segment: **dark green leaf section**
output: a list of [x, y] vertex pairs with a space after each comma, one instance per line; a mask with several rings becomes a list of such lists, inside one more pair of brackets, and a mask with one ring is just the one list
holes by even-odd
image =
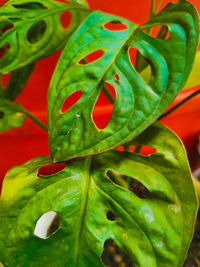
[[[50, 55], [63, 48], [67, 39], [74, 31], [88, 14], [90, 11], [88, 10], [86, 2], [83, 0], [77, 1], [79, 0], [68, 1], [71, 3], [63, 3], [52, 0], [10, 0], [0, 8], [0, 29], [1, 33], [0, 40], [0, 49], [3, 55], [0, 60], [0, 73], [6, 73], [15, 70], [23, 66], [36, 61], [36, 60]], [[63, 28], [61, 21], [61, 15], [67, 11], [70, 13], [71, 19], [70, 25], [67, 29]]]
[[[194, 190], [189, 167], [183, 145], [175, 135], [162, 125], [154, 124], [136, 140], [140, 145], [152, 146], [157, 149], [156, 153], [147, 157], [127, 152], [111, 151], [90, 157], [68, 161], [66, 167], [58, 173], [47, 176], [37, 177], [38, 169], [42, 166], [51, 164], [50, 160], [45, 157], [36, 158], [23, 165], [12, 168], [8, 173], [4, 181], [0, 209], [0, 260], [6, 266], [39, 266], [98, 267], [103, 266], [101, 259], [104, 242], [111, 237], [116, 243], [133, 261], [136, 267], [181, 267], [185, 258], [187, 249], [191, 239], [197, 208], [197, 202]], [[57, 213], [60, 225], [56, 232], [44, 240], [33, 235], [36, 223], [41, 216], [50, 210]], [[139, 181], [149, 192], [148, 198], [141, 198], [128, 189], [128, 181], [134, 180]], [[115, 215], [115, 219], [111, 220], [107, 217], [108, 211]], [[112, 181], [109, 173], [113, 173], [117, 179]]]
[[11, 72], [11, 74], [9, 82], [6, 88], [1, 88], [0, 91], [0, 95], [3, 97], [12, 101], [16, 99], [17, 97], [21, 92], [24, 88], [28, 80], [34, 69], [35, 65], [35, 63], [32, 63], [15, 71]]
[[5, 99], [0, 97], [0, 133], [4, 132], [13, 128], [17, 128], [22, 126], [24, 122], [25, 118], [25, 116], [21, 113], [16, 110], [18, 110], [17, 106], [19, 105], [18, 103], [16, 104], [9, 101]]
[[[99, 153], [126, 142], [139, 134], [148, 126], [160, 116], [182, 88], [192, 67], [199, 37], [199, 20], [197, 12], [191, 4], [185, 1], [181, 3], [168, 6], [148, 23], [138, 28], [133, 24], [126, 20], [96, 11], [92, 13], [70, 39], [60, 59], [50, 85], [48, 99], [49, 144], [51, 156], [54, 161], [58, 161], [86, 155]], [[116, 92], [116, 98], [112, 115], [107, 127], [101, 130], [97, 128], [92, 119], [92, 113], [101, 90], [105, 83], [112, 85]], [[151, 66], [152, 74], [149, 82], [144, 81], [143, 79], [131, 64], [128, 51], [132, 47], [136, 48]], [[148, 35], [143, 30], [160, 24], [168, 27], [170, 35], [167, 40], [161, 40]], [[62, 106], [66, 99], [77, 91], [82, 91], [82, 98], [66, 112], [62, 113]], [[105, 27], [107, 23], [117, 20], [126, 25], [127, 29], [112, 31]], [[88, 64], [79, 63], [95, 51], [103, 51], [103, 56]]]

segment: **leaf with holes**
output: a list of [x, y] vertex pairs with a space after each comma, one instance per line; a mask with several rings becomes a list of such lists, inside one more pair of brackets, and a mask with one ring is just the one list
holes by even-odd
[[197, 209], [197, 202], [185, 151], [182, 144], [177, 137], [165, 127], [159, 124], [154, 124], [137, 139], [138, 144], [156, 148], [156, 153], [146, 157], [141, 155], [127, 152], [111, 151], [101, 154], [80, 159], [74, 159], [66, 163], [51, 165], [51, 161], [45, 157], [36, 158], [23, 165], [12, 168], [8, 173], [4, 181], [0, 206], [1, 211], [0, 216], [0, 260], [6, 266], [67, 266], [71, 267], [78, 266], [84, 267], [103, 266], [101, 258], [104, 244], [108, 240], [112, 239], [122, 251], [126, 253], [137, 267], [179, 267], [183, 264], [192, 235]]
[[[96, 11], [92, 13], [70, 39], [59, 61], [50, 85], [48, 99], [49, 146], [52, 159], [56, 162], [76, 157], [99, 153], [115, 147], [130, 140], [139, 134], [148, 126], [155, 121], [168, 106], [182, 88], [192, 67], [199, 38], [199, 18], [197, 12], [191, 4], [185, 1], [177, 4], [172, 4], [168, 6], [159, 14], [153, 18], [146, 24], [140, 27], [124, 19]], [[112, 115], [108, 124], [104, 129], [98, 128], [93, 119], [94, 108], [102, 89], [105, 91], [105, 85], [113, 87], [116, 93], [116, 98], [113, 104]], [[134, 68], [131, 58], [134, 49], [139, 51], [150, 64], [152, 72], [150, 81], [144, 81]], [[160, 24], [164, 25], [170, 30], [166, 40], [152, 37], [145, 33], [145, 29], [152, 28]], [[69, 97], [77, 92], [81, 93], [81, 97], [64, 113], [62, 108]]]
[[24, 88], [28, 80], [34, 69], [35, 65], [35, 63], [32, 63], [24, 67], [22, 67], [10, 73], [0, 75], [1, 84], [0, 87], [0, 96], [10, 100], [12, 101], [16, 99], [17, 97], [21, 92]]
[[67, 2], [60, 2], [52, 0], [10, 0], [0, 8], [1, 15], [0, 20], [0, 29], [1, 33], [0, 40], [0, 73], [6, 73], [12, 71], [37, 60], [38, 59], [43, 58], [58, 51], [63, 48], [66, 43], [67, 39], [74, 31], [89, 13], [86, 2], [83, 0], [75, 0]]
[[10, 129], [15, 128], [21, 127], [23, 125], [25, 118], [25, 116], [21, 113], [19, 112], [17, 107], [18, 107], [19, 104], [13, 103], [5, 99], [0, 97], [0, 133], [1, 133]]

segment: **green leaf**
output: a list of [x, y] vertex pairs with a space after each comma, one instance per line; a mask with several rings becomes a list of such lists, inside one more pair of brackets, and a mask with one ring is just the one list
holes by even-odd
[[195, 86], [200, 85], [200, 77], [199, 73], [200, 73], [199, 69], [200, 63], [200, 53], [199, 51], [196, 55], [196, 56], [193, 68], [191, 72], [187, 82], [185, 86], [184, 85], [184, 89], [188, 89]]
[[32, 63], [24, 67], [22, 67], [15, 71], [11, 72], [10, 80], [9, 81], [8, 85], [4, 88], [0, 87], [0, 93], [1, 97], [4, 97], [12, 101], [16, 99], [17, 97], [21, 92], [24, 88], [28, 80], [34, 69], [35, 65], [35, 63]]
[[[0, 29], [2, 32], [0, 39], [0, 49], [6, 51], [0, 62], [0, 73], [6, 73], [12, 71], [37, 60], [48, 56], [63, 48], [67, 39], [74, 31], [88, 14], [90, 12], [87, 8], [86, 2], [83, 0], [74, 0], [69, 4], [51, 0], [10, 0], [0, 8], [1, 17], [0, 18]], [[71, 14], [71, 20], [70, 25], [66, 30], [61, 23], [61, 15], [67, 11]]]
[[[183, 87], [192, 67], [197, 47], [199, 36], [199, 18], [197, 12], [191, 4], [185, 1], [184, 3], [172, 4], [166, 7], [161, 13], [154, 17], [146, 24], [140, 27], [124, 19], [96, 11], [90, 15], [70, 39], [61, 56], [51, 82], [49, 90], [48, 99], [49, 144], [51, 156], [54, 161], [60, 161], [76, 157], [99, 153], [115, 147], [130, 140], [139, 134], [161, 115]], [[116, 98], [112, 115], [106, 129], [98, 129], [92, 118], [93, 109], [104, 84], [110, 84], [116, 90]], [[135, 47], [149, 63], [153, 74], [149, 82], [144, 81], [131, 64], [128, 53], [129, 47]], [[160, 24], [168, 27], [171, 36], [166, 40], [155, 39], [142, 31]], [[66, 112], [61, 112], [66, 99], [77, 91], [82, 93], [81, 99]], [[117, 21], [126, 25], [127, 29], [111, 31], [106, 28], [107, 23]], [[104, 55], [91, 63], [84, 61], [90, 55], [99, 50]], [[115, 78], [117, 73], [119, 79]]]
[[17, 128], [22, 126], [24, 122], [25, 118], [25, 117], [22, 113], [18, 111], [18, 108], [17, 108], [19, 104], [17, 103], [13, 103], [5, 99], [0, 97], [0, 133], [1, 133], [13, 128]]
[[[197, 202], [185, 151], [179, 139], [165, 127], [160, 124], [154, 124], [135, 140], [141, 145], [152, 146], [157, 149], [156, 153], [146, 157], [141, 155], [127, 152], [111, 151], [102, 154], [80, 159], [74, 159], [66, 163], [66, 167], [58, 173], [47, 176], [38, 175], [38, 169], [42, 166], [52, 164], [48, 158], [42, 157], [34, 159], [23, 165], [12, 168], [8, 173], [4, 181], [0, 209], [0, 260], [6, 266], [55, 266], [84, 267], [103, 266], [101, 259], [104, 242], [111, 237], [117, 245], [132, 259], [136, 267], [182, 267], [192, 235], [197, 209]], [[47, 225], [47, 236], [40, 236], [35, 229], [43, 215], [52, 211], [57, 214], [57, 228]], [[131, 183], [136, 180], [148, 190], [148, 195], [144, 197], [129, 190]], [[108, 212], [112, 212], [116, 219], [110, 220], [108, 216]], [[112, 174], [118, 178], [112, 178]], [[121, 180], [125, 186], [121, 185]], [[49, 228], [54, 230], [49, 232]]]

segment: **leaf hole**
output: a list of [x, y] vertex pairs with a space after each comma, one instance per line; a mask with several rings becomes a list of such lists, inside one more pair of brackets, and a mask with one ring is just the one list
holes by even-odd
[[66, 167], [66, 164], [64, 163], [60, 163], [56, 164], [46, 165], [39, 168], [37, 175], [37, 177], [46, 177], [56, 174], [61, 171]]
[[80, 65], [85, 65], [93, 62], [98, 60], [99, 59], [103, 57], [104, 53], [104, 51], [102, 50], [97, 50], [89, 54], [82, 59], [78, 62]]
[[82, 92], [81, 91], [77, 91], [73, 93], [69, 96], [67, 98], [64, 102], [61, 109], [61, 113], [65, 113], [66, 112], [80, 100], [82, 96]]
[[111, 221], [116, 221], [117, 220], [116, 217], [113, 212], [109, 211], [108, 211], [106, 215], [107, 219]]
[[53, 234], [59, 229], [60, 225], [58, 214], [54, 211], [51, 211], [44, 213], [38, 220], [35, 227], [34, 231], [34, 235], [42, 239], [46, 239], [50, 237]]
[[[118, 266], [123, 267], [134, 267], [134, 264], [132, 260], [119, 248], [113, 240], [114, 239], [107, 239], [104, 243], [104, 248], [101, 257], [102, 260], [105, 265], [105, 266], [116, 267]], [[124, 238], [128, 237], [126, 236], [128, 235], [124, 234]]]
[[154, 38], [165, 40], [169, 39], [170, 35], [170, 33], [168, 27], [164, 25], [157, 25], [153, 27], [152, 27], [150, 31], [150, 34], [149, 35]]
[[144, 199], [148, 198], [150, 194], [149, 190], [139, 181], [133, 178], [116, 171], [110, 170], [107, 173], [108, 178], [115, 184], [126, 189], [130, 191], [139, 197], [139, 198]]
[[131, 179], [129, 185], [129, 190], [139, 197], [139, 198], [144, 199], [145, 199], [149, 198], [150, 194], [150, 192], [142, 183], [135, 179]]
[[43, 4], [36, 2], [30, 2], [28, 3], [29, 2], [22, 4], [12, 4], [13, 7], [17, 9], [23, 9], [34, 10], [47, 9]]
[[118, 74], [115, 74], [114, 76], [117, 81], [119, 81], [119, 79], [120, 79]]
[[144, 81], [148, 84], [151, 79], [152, 73], [151, 69], [151, 65], [149, 63], [142, 55], [139, 50], [134, 47], [129, 47], [128, 52], [130, 62], [133, 68], [137, 70], [137, 72], [139, 72]]
[[11, 23], [9, 24], [1, 30], [2, 34], [6, 33], [8, 31], [13, 28], [14, 28], [14, 25]]
[[109, 22], [105, 24], [104, 23], [104, 28], [110, 31], [120, 31], [127, 30], [128, 28], [128, 26], [119, 20], [114, 20]]
[[6, 73], [8, 74], [2, 74], [1, 80], [1, 84], [4, 89], [6, 88], [9, 83], [11, 75], [11, 73]]
[[0, 48], [0, 60], [3, 59], [7, 51], [10, 50], [11, 46], [9, 44], [7, 45], [3, 48]]
[[[107, 83], [105, 83], [103, 88], [102, 88], [98, 98], [93, 109], [92, 116], [93, 121], [96, 127], [101, 130], [106, 128], [111, 118], [113, 112], [115, 99], [116, 99], [116, 93], [115, 88], [111, 85]], [[109, 105], [109, 108], [106, 114], [104, 116], [103, 115], [101, 120], [99, 120], [99, 109], [104, 105]]]
[[47, 26], [45, 21], [44, 20], [40, 20], [42, 21], [37, 22], [31, 26], [27, 33], [27, 39], [30, 44], [34, 44], [41, 40], [46, 30]]
[[156, 151], [156, 148], [151, 147], [142, 145], [140, 149], [139, 154], [145, 156], [149, 156], [156, 153], [157, 149]]
[[131, 65], [134, 67], [132, 68], [136, 68], [136, 59], [138, 51], [135, 47], [129, 47], [128, 51], [129, 59], [131, 63]]
[[61, 14], [60, 19], [60, 21], [63, 28], [63, 29], [67, 29], [70, 25], [71, 21], [71, 13], [69, 11], [65, 11]]
[[6, 114], [2, 111], [0, 111], [0, 119], [3, 119], [5, 115]]

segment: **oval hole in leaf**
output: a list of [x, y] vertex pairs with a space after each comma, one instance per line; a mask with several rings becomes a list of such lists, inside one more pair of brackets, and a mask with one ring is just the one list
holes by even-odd
[[61, 14], [60, 19], [60, 21], [63, 28], [63, 29], [67, 29], [70, 25], [71, 21], [71, 13], [69, 11], [65, 11]]
[[124, 146], [119, 146], [115, 148], [117, 149], [116, 150], [120, 151], [124, 151]]
[[47, 211], [49, 212], [44, 213], [38, 220], [35, 227], [34, 231], [34, 235], [42, 239], [46, 239], [50, 237], [51, 235], [57, 231], [60, 225], [59, 218], [56, 212], [52, 211]]
[[64, 163], [59, 163], [57, 164], [46, 165], [41, 167], [40, 167], [38, 171], [37, 176], [38, 177], [50, 176], [55, 174], [63, 170], [66, 166], [66, 164]]
[[[113, 240], [114, 239], [107, 239], [104, 243], [104, 247], [103, 252], [101, 256], [101, 258], [105, 266], [121, 266], [134, 267], [134, 264], [132, 260], [119, 248]], [[124, 232], [123, 238], [127, 239], [127, 236]]]
[[[151, 67], [149, 63], [142, 55], [139, 50], [133, 47], [129, 47], [128, 52], [130, 62], [133, 68], [137, 70], [137, 72], [139, 72], [144, 81], [147, 83], [150, 81], [151, 77]], [[138, 63], [139, 61], [139, 64], [136, 64], [136, 58]]]
[[128, 51], [129, 59], [131, 63], [131, 65], [134, 67], [132, 68], [136, 68], [136, 58], [138, 50], [134, 47], [129, 47]]
[[152, 154], [156, 153], [156, 148], [151, 147], [147, 146], [145, 146], [143, 145], [140, 150], [139, 154], [143, 155], [144, 156], [150, 156]]
[[144, 199], [149, 198], [150, 194], [149, 190], [140, 182], [138, 180], [134, 179], [131, 178], [129, 185], [129, 190], [138, 196], [139, 198]]
[[150, 32], [150, 36], [154, 38], [165, 40], [169, 39], [170, 35], [168, 27], [164, 25], [159, 25], [152, 27]]
[[102, 50], [97, 50], [89, 54], [82, 59], [78, 62], [80, 65], [85, 65], [93, 62], [98, 60], [99, 59], [103, 57], [104, 53], [104, 51]]
[[119, 81], [119, 76], [120, 75], [116, 74], [114, 76], [117, 81]]
[[4, 119], [3, 118], [5, 115], [6, 114], [2, 111], [0, 111], [0, 119]]
[[67, 98], [64, 102], [61, 109], [61, 113], [65, 113], [66, 112], [74, 105], [79, 101], [82, 96], [82, 92], [81, 91], [77, 91], [73, 93], [69, 96]]
[[47, 26], [45, 21], [41, 20], [42, 21], [37, 22], [31, 26], [27, 33], [27, 39], [29, 43], [34, 44], [41, 40], [46, 30]]
[[113, 212], [109, 211], [108, 211], [106, 215], [107, 219], [111, 221], [116, 221], [116, 217]]
[[114, 20], [109, 22], [105, 24], [104, 23], [104, 28], [110, 31], [120, 31], [127, 30], [128, 28], [128, 26], [119, 20]]
[[124, 188], [132, 192], [140, 198], [143, 199], [148, 198], [150, 194], [149, 190], [140, 182], [137, 180], [118, 172], [112, 170], [111, 172], [111, 170], [107, 172], [107, 176], [109, 177], [111, 181], [119, 186]]
[[8, 50], [10, 49], [10, 45], [9, 44], [7, 45], [3, 48], [0, 48], [0, 60], [3, 59], [3, 58]]
[[[116, 98], [116, 93], [115, 88], [111, 85], [106, 83], [104, 86], [105, 89], [104, 91], [103, 89], [102, 89], [96, 102], [92, 113], [92, 118], [94, 123], [97, 128], [101, 130], [106, 128], [109, 122], [112, 115], [114, 106], [114, 102]], [[104, 105], [109, 105], [109, 109], [107, 109], [107, 113], [102, 116], [101, 117], [101, 121], [99, 118], [99, 111], [101, 107], [106, 106]], [[111, 103], [111, 99], [113, 99], [113, 103]], [[106, 90], [107, 94], [105, 94], [105, 90]]]
[[11, 23], [5, 27], [1, 30], [2, 34], [5, 33], [11, 29], [14, 28], [14, 25]]
[[2, 74], [1, 83], [2, 87], [5, 88], [6, 88], [9, 83], [11, 75], [12, 74], [8, 73], [6, 74]]
[[34, 10], [47, 9], [43, 4], [36, 2], [30, 2], [28, 3], [29, 2], [22, 4], [12, 4], [13, 7], [17, 9], [23, 9]]

